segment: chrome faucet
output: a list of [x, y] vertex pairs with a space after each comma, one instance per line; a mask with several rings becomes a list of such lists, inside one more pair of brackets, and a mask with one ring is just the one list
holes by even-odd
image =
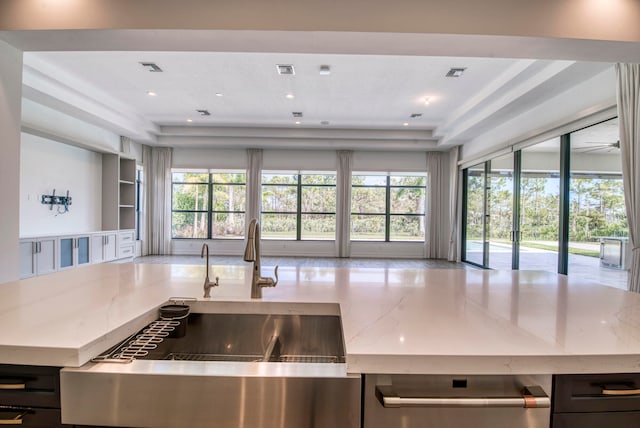
[[268, 277], [261, 277], [260, 238], [260, 227], [256, 219], [252, 219], [249, 225], [248, 232], [247, 242], [244, 254], [244, 261], [253, 262], [253, 268], [251, 288], [251, 298], [262, 298], [262, 287], [275, 287], [278, 281], [278, 266], [275, 267], [274, 275], [275, 279]]
[[204, 292], [204, 298], [210, 298], [210, 290], [211, 288], [219, 285], [219, 278], [217, 277], [215, 278], [215, 282], [211, 282], [209, 278], [209, 248], [207, 243], [203, 243], [201, 251], [201, 258], [205, 256], [205, 249], [206, 251], [206, 262], [205, 269]]

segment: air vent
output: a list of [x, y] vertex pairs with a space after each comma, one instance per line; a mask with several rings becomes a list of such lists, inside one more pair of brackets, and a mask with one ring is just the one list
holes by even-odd
[[458, 77], [462, 76], [462, 75], [466, 69], [466, 68], [459, 67], [457, 68], [452, 68], [447, 72], [446, 77]]
[[303, 117], [303, 113], [301, 112], [292, 112], [293, 117], [299, 118]]
[[279, 75], [294, 75], [295, 73], [293, 65], [289, 64], [280, 64], [276, 65], [276, 67]]
[[211, 115], [209, 111], [207, 110], [202, 110], [198, 109], [200, 110], [195, 110], [202, 116], [209, 116]]
[[330, 122], [328, 121], [321, 121], [321, 123], [320, 121], [321, 125], [325, 125], [325, 126], [330, 124]]
[[153, 72], [163, 72], [163, 71], [157, 64], [150, 62], [140, 62], [140, 64], [148, 69], [148, 71]]
[[422, 116], [422, 114], [420, 113], [414, 113], [410, 115], [410, 118], [418, 118]]
[[322, 75], [330, 75], [331, 71], [330, 70], [330, 66], [328, 65], [321, 65], [319, 70], [319, 74]]

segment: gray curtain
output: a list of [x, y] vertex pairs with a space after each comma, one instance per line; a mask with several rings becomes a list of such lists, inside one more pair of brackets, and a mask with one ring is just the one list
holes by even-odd
[[261, 202], [261, 183], [262, 165], [263, 153], [262, 149], [247, 149], [247, 186], [245, 226], [247, 229], [251, 219], [255, 218], [260, 220]]
[[353, 162], [353, 152], [349, 150], [337, 151], [337, 177], [336, 200], [336, 256], [345, 258], [350, 256], [350, 216], [351, 194], [351, 181]]
[[171, 253], [171, 177], [172, 149], [167, 147], [152, 147], [151, 152], [150, 177], [150, 216], [152, 225], [149, 238], [150, 244], [150, 253], [154, 255], [166, 255]]
[[450, 216], [449, 223], [450, 230], [449, 234], [448, 261], [457, 261], [458, 223], [458, 215], [459, 173], [458, 169], [459, 151], [459, 146], [456, 146], [449, 151], [449, 214]]
[[427, 152], [426, 157], [426, 168], [428, 175], [426, 213], [427, 233], [425, 241], [425, 257], [429, 259], [441, 259], [447, 257], [447, 249], [449, 237], [445, 230], [448, 229], [442, 226], [449, 223], [443, 217], [443, 204], [448, 204], [448, 194], [446, 194], [446, 184], [445, 169], [443, 164], [445, 157], [443, 152]]
[[144, 256], [151, 254], [151, 247], [150, 238], [152, 235], [152, 222], [150, 206], [151, 208], [151, 190], [150, 185], [151, 181], [151, 174], [152, 150], [150, 146], [144, 145], [142, 146], [143, 182], [143, 197], [140, 208], [143, 214], [144, 224], [143, 230], [140, 231], [142, 240], [141, 253]]
[[617, 100], [621, 157], [626, 210], [629, 228], [629, 234], [632, 251], [631, 264], [628, 279], [628, 290], [640, 293], [640, 173], [640, 117], [640, 64], [616, 64], [617, 84]]

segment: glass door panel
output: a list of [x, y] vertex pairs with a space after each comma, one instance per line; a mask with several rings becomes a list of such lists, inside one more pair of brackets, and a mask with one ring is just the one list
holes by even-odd
[[513, 203], [513, 153], [491, 160], [488, 184], [488, 214], [487, 218], [488, 256], [488, 267], [493, 269], [512, 270], [512, 257]]
[[522, 149], [521, 164], [520, 192], [519, 247], [519, 270], [542, 270], [552, 272], [558, 272], [559, 231], [560, 161], [560, 138], [556, 138]]
[[468, 168], [466, 176], [466, 195], [465, 238], [465, 244], [463, 258], [464, 261], [480, 265], [484, 265], [485, 235], [485, 205], [486, 185], [485, 162], [472, 167]]
[[568, 274], [573, 277], [583, 277], [625, 289], [627, 285], [628, 227], [624, 202], [619, 141], [618, 119], [612, 119], [570, 134], [571, 156], [569, 211], [569, 241]]

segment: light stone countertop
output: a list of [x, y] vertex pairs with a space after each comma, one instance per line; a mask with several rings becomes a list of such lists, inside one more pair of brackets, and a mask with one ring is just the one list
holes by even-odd
[[[278, 287], [263, 289], [263, 301], [340, 303], [347, 356], [347, 371], [351, 373], [382, 373], [531, 374], [640, 371], [640, 295], [605, 286], [571, 281], [568, 277], [544, 272], [418, 269], [282, 267]], [[204, 266], [105, 263], [93, 265], [0, 285], [0, 363], [78, 367], [157, 317], [157, 308], [173, 297], [193, 297], [203, 301]], [[212, 302], [250, 302], [250, 283], [251, 265], [241, 266], [212, 266], [211, 277], [219, 276], [221, 286], [212, 289]], [[271, 267], [263, 265], [263, 275], [272, 275]]]

